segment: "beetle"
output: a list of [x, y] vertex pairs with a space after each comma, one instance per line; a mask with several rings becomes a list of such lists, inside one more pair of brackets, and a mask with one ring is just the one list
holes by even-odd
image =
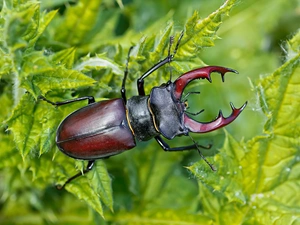
[[[75, 111], [69, 115], [62, 121], [58, 127], [56, 137], [56, 143], [58, 147], [62, 152], [71, 157], [77, 159], [88, 160], [87, 168], [83, 171], [68, 179], [60, 189], [77, 177], [90, 171], [94, 164], [95, 160], [112, 156], [133, 148], [136, 146], [136, 140], [141, 141], [147, 141], [154, 138], [162, 148], [166, 151], [198, 150], [199, 154], [214, 171], [214, 168], [204, 157], [201, 153], [199, 147], [206, 148], [210, 148], [210, 146], [199, 146], [189, 134], [189, 132], [200, 133], [206, 133], [220, 128], [230, 123], [236, 119], [246, 106], [247, 102], [241, 108], [235, 108], [231, 102], [232, 114], [228, 117], [224, 117], [221, 111], [215, 120], [204, 123], [198, 122], [187, 115], [187, 107], [186, 100], [182, 100], [182, 94], [186, 86], [192, 81], [196, 79], [206, 79], [211, 82], [211, 73], [216, 72], [221, 73], [223, 83], [225, 74], [228, 72], [238, 73], [235, 70], [218, 66], [208, 66], [192, 70], [183, 74], [173, 82], [171, 80], [157, 87], [153, 87], [149, 95], [145, 95], [144, 84], [145, 78], [164, 65], [171, 62], [175, 55], [181, 40], [183, 36], [182, 32], [172, 54], [169, 53], [174, 38], [170, 38], [169, 52], [167, 57], [153, 66], [137, 80], [138, 95], [127, 99], [125, 85], [128, 73], [129, 52], [121, 88], [121, 98], [107, 100], [96, 102], [93, 96], [86, 96], [61, 102], [53, 102], [41, 96], [40, 98], [55, 106], [59, 106], [79, 101], [88, 100], [88, 105]], [[177, 136], [181, 135], [190, 136], [194, 144], [187, 146], [175, 147], [171, 147], [166, 143], [162, 137], [170, 140]]]

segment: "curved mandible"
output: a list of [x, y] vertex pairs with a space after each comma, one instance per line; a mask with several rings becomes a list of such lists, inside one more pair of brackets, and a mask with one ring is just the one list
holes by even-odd
[[244, 109], [246, 107], [247, 103], [246, 101], [240, 108], [235, 108], [233, 104], [231, 103], [230, 103], [232, 111], [231, 115], [228, 117], [224, 117], [222, 113], [222, 111], [220, 111], [218, 117], [214, 120], [210, 122], [204, 123], [199, 122], [192, 119], [188, 116], [189, 115], [184, 114], [184, 124], [187, 129], [191, 132], [200, 133], [204, 133], [212, 131], [218, 129], [227, 125], [234, 121]]
[[213, 72], [217, 72], [221, 74], [223, 83], [224, 81], [224, 76], [226, 72], [229, 72], [238, 73], [237, 71], [232, 69], [218, 66], [208, 66], [200, 68], [193, 70], [192, 70], [182, 75], [174, 81], [174, 87], [173, 94], [175, 98], [175, 99], [180, 100], [185, 87], [186, 87], [188, 83], [195, 79], [206, 79], [210, 82], [212, 82], [210, 74]]

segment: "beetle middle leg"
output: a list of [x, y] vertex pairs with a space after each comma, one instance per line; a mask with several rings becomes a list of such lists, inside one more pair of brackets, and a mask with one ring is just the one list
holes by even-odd
[[177, 147], [170, 147], [160, 136], [156, 136], [155, 138], [159, 145], [162, 147], [164, 151], [178, 151], [193, 150], [197, 150], [202, 159], [208, 164], [213, 171], [216, 171], [215, 167], [207, 160], [201, 152], [199, 148], [210, 149], [212, 145], [205, 146], [199, 145], [195, 142], [193, 138], [189, 135], [189, 136], [192, 140], [194, 143], [193, 145]]
[[198, 148], [196, 147], [200, 147], [206, 149], [210, 149], [211, 147], [211, 145], [205, 146], [199, 145], [195, 143], [193, 145], [177, 147], [171, 147], [160, 137], [162, 136], [156, 136], [155, 139], [165, 152], [166, 151], [177, 151], [194, 150]]

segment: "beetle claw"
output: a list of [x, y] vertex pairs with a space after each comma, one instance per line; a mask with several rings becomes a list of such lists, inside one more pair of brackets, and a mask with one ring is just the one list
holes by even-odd
[[229, 72], [238, 73], [237, 71], [232, 69], [218, 66], [207, 66], [190, 71], [182, 75], [177, 79], [174, 82], [174, 89], [173, 93], [175, 98], [178, 100], [180, 100], [185, 87], [186, 87], [188, 83], [195, 79], [200, 79], [198, 78], [207, 79], [211, 84], [212, 80], [211, 77], [211, 73], [216, 72], [220, 73], [221, 75], [222, 80], [224, 83], [224, 78], [226, 73]]
[[[225, 80], [225, 73], [230, 72], [238, 74], [236, 70], [228, 68], [217, 66], [207, 66], [205, 67], [196, 69], [188, 72], [182, 75], [174, 81], [173, 91], [173, 95], [176, 100], [181, 102], [182, 94], [184, 90], [188, 83], [196, 79], [206, 79], [210, 82], [212, 82], [211, 73], [216, 72], [220, 73], [223, 83]], [[196, 121], [191, 118], [186, 114], [184, 114], [184, 122], [185, 126], [189, 131], [199, 133], [203, 133], [212, 131], [225, 126], [235, 120], [242, 111], [243, 111], [247, 104], [247, 102], [240, 108], [236, 109], [232, 103], [230, 104], [232, 111], [231, 115], [228, 117], [224, 117], [222, 111], [220, 110], [218, 115], [216, 119], [210, 122], [206, 123], [201, 123]]]
[[247, 102], [246, 102], [239, 108], [235, 108], [233, 104], [231, 103], [230, 103], [232, 111], [231, 115], [228, 117], [224, 117], [221, 110], [220, 112], [219, 110], [219, 114], [216, 119], [210, 122], [204, 123], [198, 122], [192, 119], [185, 114], [184, 115], [184, 122], [185, 126], [189, 131], [199, 133], [204, 133], [212, 131], [218, 129], [227, 125], [236, 119], [242, 111], [243, 111], [247, 104]]

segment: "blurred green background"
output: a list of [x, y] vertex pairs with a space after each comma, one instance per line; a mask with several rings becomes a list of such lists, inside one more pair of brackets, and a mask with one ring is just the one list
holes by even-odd
[[[11, 183], [0, 182], [0, 224], [121, 224], [148, 209], [159, 212], [174, 209], [186, 214], [197, 211], [199, 205], [196, 200], [199, 192], [196, 179], [184, 167], [200, 160], [200, 156], [194, 152], [166, 153], [162, 151], [154, 140], [145, 143], [141, 143], [134, 149], [105, 161], [107, 167], [112, 180], [112, 185], [114, 201], [114, 214], [106, 208], [104, 214], [108, 220], [104, 221], [95, 211], [66, 191], [59, 191], [50, 185], [43, 189], [30, 189], [31, 184], [27, 183], [22, 190], [22, 183], [14, 181], [22, 177], [22, 172], [8, 175], [13, 177], [8, 178], [5, 168], [0, 170], [0, 179]], [[229, 102], [233, 102], [236, 107], [240, 107], [247, 100], [248, 106], [236, 121], [225, 128], [237, 140], [247, 140], [262, 133], [266, 118], [261, 111], [254, 88], [258, 78], [271, 73], [283, 63], [286, 56], [284, 43], [298, 31], [300, 22], [300, 0], [266, 0], [262, 1], [246, 0], [238, 2], [229, 15], [223, 22], [217, 34], [221, 38], [215, 41], [215, 47], [201, 49], [195, 52], [205, 64], [229, 67], [239, 71], [238, 75], [231, 74], [225, 77], [224, 84], [218, 75], [213, 75], [213, 84], [201, 80], [190, 86], [188, 90], [201, 90], [201, 95], [192, 96], [189, 100], [192, 113], [205, 108], [205, 112], [196, 117], [198, 121], [207, 121], [213, 119], [221, 108], [226, 117], [230, 112]], [[68, 43], [59, 43], [59, 33], [53, 42], [54, 33], [50, 26], [46, 33], [40, 38], [36, 47], [54, 52], [69, 47], [76, 47], [79, 55], [85, 55], [90, 52], [95, 53], [110, 52], [107, 45], [119, 44], [127, 49], [145, 35], [151, 35], [164, 28], [170, 19], [174, 20], [176, 32], [181, 31], [187, 19], [192, 15], [195, 9], [203, 19], [221, 6], [225, 2], [220, 0], [188, 0], [184, 1], [176, 0], [172, 1], [160, 0], [147, 1], [141, 0], [129, 0], [121, 1], [103, 0], [99, 8], [99, 16], [93, 28], [89, 30], [83, 42], [72, 40]], [[207, 156], [216, 154], [219, 148], [223, 145], [224, 137], [224, 130], [219, 130], [209, 134], [192, 136], [203, 146], [213, 142], [213, 149], [202, 152]], [[57, 26], [65, 16], [66, 8], [78, 4], [77, 1], [54, 0], [41, 0], [41, 10], [51, 10], [58, 9], [57, 19], [52, 22]], [[118, 77], [110, 90], [100, 90], [83, 89], [77, 90], [75, 94], [82, 95], [91, 93], [98, 98], [118, 97], [121, 78]], [[130, 74], [130, 81], [133, 85], [128, 84], [128, 96], [136, 93], [135, 84], [136, 74]], [[190, 142], [190, 138], [182, 137], [169, 142], [173, 146], [181, 146]], [[1, 118], [6, 119], [10, 112], [4, 106], [1, 110]], [[4, 78], [0, 83], [0, 92], [6, 90], [7, 82]], [[108, 34], [101, 32], [103, 27], [109, 27], [112, 32]], [[6, 187], [14, 185], [19, 188], [11, 189], [16, 192], [7, 192]], [[152, 87], [152, 83], [146, 83], [148, 90]], [[160, 176], [163, 170], [164, 176]]]

